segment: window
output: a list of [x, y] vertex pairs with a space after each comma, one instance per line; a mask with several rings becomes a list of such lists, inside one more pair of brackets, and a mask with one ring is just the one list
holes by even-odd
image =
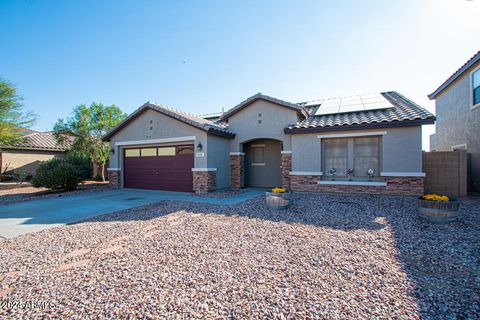
[[161, 147], [163, 148], [158, 148], [158, 156], [175, 156], [176, 154], [176, 152], [175, 147]]
[[145, 148], [141, 149], [141, 155], [142, 157], [151, 156], [156, 156], [157, 154], [157, 148]]
[[324, 166], [326, 174], [330, 175], [330, 171], [333, 167], [336, 171], [334, 176], [346, 176], [347, 164], [347, 139], [325, 139], [323, 145], [324, 162]]
[[125, 152], [125, 157], [139, 157], [140, 155], [140, 149], [126, 149]]
[[265, 147], [263, 146], [252, 146], [252, 165], [255, 165], [264, 164], [264, 151]]
[[378, 176], [379, 170], [379, 137], [363, 137], [361, 138], [354, 138], [354, 163], [353, 168], [355, 177], [368, 177], [367, 171], [370, 169], [374, 169], [374, 175]]
[[471, 77], [472, 89], [472, 107], [474, 107], [480, 105], [480, 68], [478, 69], [472, 73]]
[[192, 146], [179, 146], [181, 147], [177, 147], [177, 155], [183, 155], [192, 154], [194, 153], [193, 148]]
[[[374, 175], [378, 177], [380, 169], [380, 137], [376, 136], [368, 136], [370, 137], [346, 138], [334, 138], [322, 139], [322, 150], [323, 162], [322, 166], [325, 176], [330, 177], [347, 177], [347, 171], [349, 168], [353, 169], [352, 177], [360, 178], [364, 178], [368, 177], [367, 170], [374, 169]], [[336, 170], [334, 175], [330, 172], [332, 168]]]

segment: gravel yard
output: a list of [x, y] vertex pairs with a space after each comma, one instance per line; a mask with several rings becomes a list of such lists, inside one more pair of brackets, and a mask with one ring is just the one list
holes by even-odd
[[0, 186], [0, 205], [48, 198], [69, 196], [84, 192], [94, 192], [111, 188], [107, 182], [90, 181], [86, 181], [78, 186], [77, 190], [69, 191], [52, 191], [42, 187], [38, 188], [33, 187], [29, 184], [2, 186]]
[[[460, 221], [446, 225], [434, 225], [419, 221], [413, 198], [294, 194], [294, 205], [287, 211], [268, 210], [261, 197], [233, 207], [168, 201], [155, 205], [114, 213], [79, 223], [0, 241], [0, 294], [3, 298], [0, 318], [30, 318], [36, 316], [85, 319], [142, 317], [147, 318], [312, 318], [345, 319], [384, 318], [424, 319], [480, 318], [480, 201], [464, 200], [460, 208], [464, 213]], [[37, 302], [44, 308], [7, 307], [13, 302], [25, 303]]]

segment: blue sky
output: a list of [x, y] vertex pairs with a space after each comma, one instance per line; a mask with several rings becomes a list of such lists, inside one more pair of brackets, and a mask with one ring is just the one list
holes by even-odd
[[[24, 1], [0, 0], [0, 76], [16, 84], [27, 109], [35, 111], [39, 116], [35, 130], [50, 130], [57, 118], [68, 116], [75, 105], [94, 101], [117, 105], [129, 113], [147, 101], [154, 101], [196, 114], [209, 113], [227, 109], [258, 92], [293, 102], [381, 91], [396, 90], [432, 111], [434, 104], [425, 96], [430, 93], [480, 48], [480, 1], [449, 0], [361, 1], [151, 1], [64, 1], [36, 0]], [[426, 125], [424, 132], [424, 148], [428, 149], [427, 137], [434, 129]]]

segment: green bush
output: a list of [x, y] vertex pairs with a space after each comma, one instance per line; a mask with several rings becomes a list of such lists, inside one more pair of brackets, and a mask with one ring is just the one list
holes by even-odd
[[93, 174], [93, 166], [92, 161], [87, 157], [78, 155], [70, 154], [66, 154], [68, 155], [64, 158], [66, 162], [67, 162], [73, 165], [78, 169], [80, 173], [80, 177], [82, 181], [85, 180], [91, 179]]
[[77, 167], [63, 159], [52, 159], [41, 164], [37, 170], [32, 182], [33, 187], [44, 187], [55, 190], [74, 190], [82, 180], [80, 171]]

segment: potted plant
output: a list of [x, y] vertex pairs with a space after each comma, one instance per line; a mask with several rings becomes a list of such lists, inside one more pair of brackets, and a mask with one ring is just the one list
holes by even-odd
[[371, 181], [374, 177], [375, 171], [372, 169], [368, 169], [367, 172], [368, 178], [369, 176], [369, 181]]
[[334, 177], [336, 173], [336, 169], [335, 168], [331, 168], [329, 171], [332, 178], [332, 181], [336, 180], [335, 179]]
[[450, 222], [456, 220], [459, 214], [459, 203], [456, 199], [451, 199], [444, 195], [432, 194], [427, 194], [417, 199], [417, 203], [420, 214], [420, 217], [426, 220], [436, 222]]
[[290, 202], [290, 193], [289, 191], [288, 193], [286, 188], [284, 188], [276, 187], [271, 190], [271, 192], [266, 192], [266, 202], [269, 207], [277, 209], [286, 209], [288, 206]]
[[353, 172], [354, 174], [354, 169], [352, 168], [348, 168], [346, 171], [348, 178], [349, 182], [350, 181], [352, 180]]

